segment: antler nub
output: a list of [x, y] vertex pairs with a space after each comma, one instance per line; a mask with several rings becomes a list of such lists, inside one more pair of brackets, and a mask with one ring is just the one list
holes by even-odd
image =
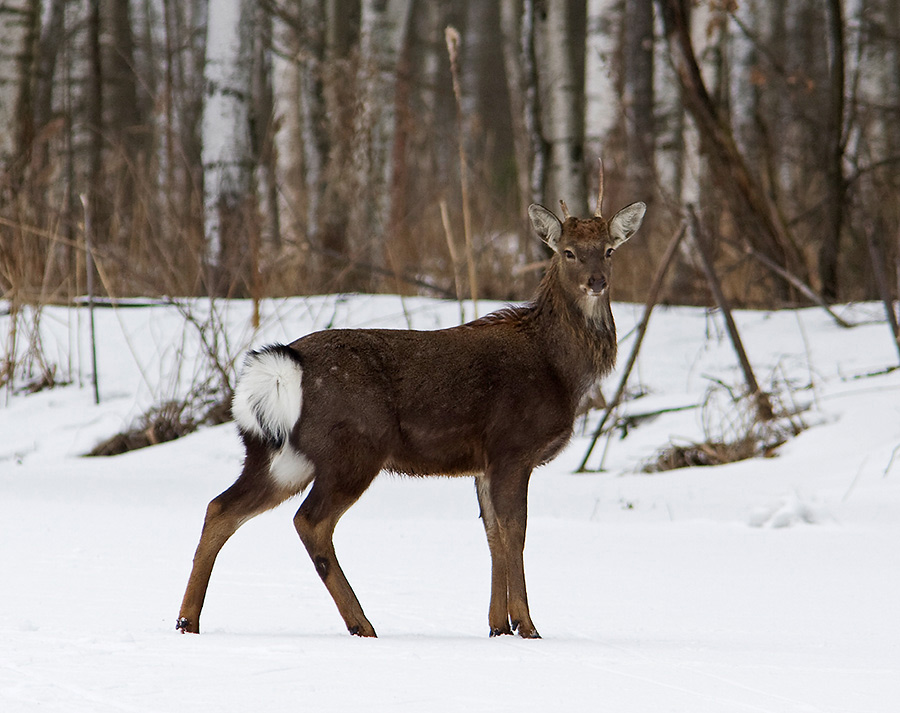
[[599, 183], [597, 203], [594, 215], [596, 217], [602, 218], [602, 206], [604, 186], [604, 171], [602, 157], [599, 160]]
[[559, 201], [561, 209], [563, 213], [564, 219], [570, 219], [570, 214], [566, 204], [564, 200], [560, 199]]

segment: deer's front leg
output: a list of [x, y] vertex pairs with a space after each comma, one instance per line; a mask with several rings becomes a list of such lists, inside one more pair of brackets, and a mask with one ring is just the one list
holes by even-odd
[[510, 626], [524, 638], [541, 638], [531, 619], [527, 598], [523, 558], [527, 520], [527, 492], [530, 475], [530, 469], [514, 468], [489, 468], [487, 474], [490, 499], [495, 517], [499, 543], [498, 549], [502, 553], [506, 578], [506, 605]]

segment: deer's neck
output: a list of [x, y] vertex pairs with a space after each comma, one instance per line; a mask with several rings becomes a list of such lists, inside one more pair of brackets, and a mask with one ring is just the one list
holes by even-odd
[[559, 263], [554, 259], [547, 271], [533, 303], [533, 310], [530, 317], [537, 330], [546, 340], [548, 351], [560, 372], [566, 375], [577, 391], [585, 391], [598, 379], [606, 375], [614, 367], [616, 356], [616, 332], [608, 292], [598, 297], [579, 295], [575, 297], [566, 293], [560, 284], [557, 273]]

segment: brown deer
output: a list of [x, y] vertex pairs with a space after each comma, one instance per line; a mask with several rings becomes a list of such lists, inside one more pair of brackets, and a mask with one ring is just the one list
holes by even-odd
[[433, 331], [369, 329], [319, 331], [286, 345], [272, 345], [248, 354], [235, 393], [232, 410], [247, 452], [238, 481], [210, 502], [176, 628], [184, 632], [199, 633], [199, 619], [215, 558], [227, 539], [246, 521], [312, 486], [294, 517], [294, 526], [351, 634], [376, 636], [336, 558], [332, 537], [337, 522], [383, 469], [410, 475], [473, 475], [492, 562], [491, 593], [488, 617], [491, 636], [516, 632], [524, 638], [540, 638], [529, 613], [523, 564], [529, 479], [533, 468], [554, 458], [571, 438], [577, 407], [598, 379], [610, 372], [616, 357], [616, 336], [609, 294], [612, 253], [638, 230], [647, 207], [641, 202], [630, 204], [608, 221], [601, 216], [602, 176], [595, 217], [583, 220], [570, 217], [563, 201], [564, 223], [543, 206], [531, 205], [528, 212], [535, 230], [554, 252], [534, 301], [524, 306], [510, 307], [458, 327]]

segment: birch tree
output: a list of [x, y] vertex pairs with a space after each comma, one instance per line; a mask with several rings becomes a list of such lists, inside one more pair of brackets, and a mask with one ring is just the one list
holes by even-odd
[[[685, 105], [697, 127], [701, 150], [709, 166], [713, 178], [727, 200], [734, 218], [743, 226], [742, 234], [750, 244], [800, 276], [805, 277], [805, 264], [795, 244], [747, 165], [735, 142], [727, 122], [713, 98], [701, 73], [691, 37], [691, 24], [687, 3], [682, 0], [658, 0], [673, 61], [681, 85]], [[785, 293], [783, 285], [779, 283], [776, 288]]]
[[585, 51], [585, 138], [590, 154], [601, 156], [607, 137], [614, 128], [621, 110], [621, 102], [616, 85], [614, 61], [617, 51], [616, 21], [617, 7], [615, 0], [589, 0], [587, 4], [587, 21]]
[[587, 213], [587, 192], [584, 169], [584, 128], [582, 100], [584, 88], [583, 61], [583, 34], [586, 21], [583, 4], [559, 1], [547, 3], [542, 36], [543, 57], [539, 64], [540, 80], [543, 90], [544, 125], [549, 149], [549, 159], [545, 200], [553, 205], [558, 199], [565, 199], [573, 216]]
[[[510, 101], [511, 125], [520, 199], [520, 211], [523, 217], [529, 204], [543, 201], [547, 160], [547, 148], [543, 135], [541, 119], [539, 81], [535, 49], [535, 0], [502, 0], [500, 9], [504, 64]], [[530, 238], [526, 223], [525, 235]], [[530, 245], [532, 241], [528, 238], [525, 245]]]
[[215, 12], [210, 14], [208, 28], [206, 76], [207, 96], [203, 114], [203, 163], [206, 181], [205, 214], [207, 245], [207, 261], [214, 273], [212, 290], [219, 292], [227, 289], [229, 278], [223, 271], [233, 271], [240, 261], [245, 241], [250, 198], [252, 194], [253, 170], [250, 129], [250, 99], [252, 95], [252, 41], [254, 0], [218, 0]]
[[354, 253], [370, 264], [377, 266], [383, 263], [382, 247], [390, 225], [395, 125], [395, 98], [397, 63], [408, 29], [410, 0], [363, 0], [360, 24], [360, 62], [358, 88], [362, 95], [357, 121], [356, 148], [354, 154], [359, 200], [348, 207], [354, 219], [356, 234], [351, 236]]
[[655, 174], [654, 65], [654, 23], [653, 0], [631, 0], [625, 3], [623, 61], [624, 95], [623, 99], [626, 133], [626, 173], [629, 193], [640, 194], [646, 203], [651, 200]]
[[[164, 167], [166, 174], [166, 193], [174, 208], [178, 229], [176, 233], [181, 240], [187, 238], [194, 254], [192, 263], [199, 266], [205, 253], [204, 177], [203, 160], [203, 121], [209, 0], [189, 0], [185, 2], [174, 0], [164, 0], [166, 63]], [[192, 270], [189, 284], [195, 289], [196, 270]]]
[[40, 0], [9, 0], [0, 4], [0, 162], [9, 171], [15, 161], [21, 161], [29, 147], [34, 134], [33, 115], [33, 99], [31, 73], [35, 58], [34, 53], [35, 39], [39, 28], [40, 12]]

